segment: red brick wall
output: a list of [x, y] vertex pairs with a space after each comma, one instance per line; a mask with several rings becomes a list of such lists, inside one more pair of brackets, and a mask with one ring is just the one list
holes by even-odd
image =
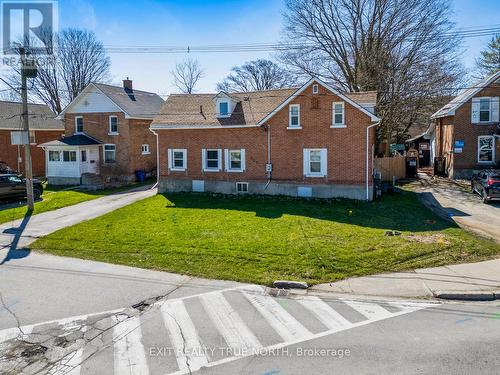
[[[371, 124], [370, 117], [345, 102], [345, 121], [348, 127], [340, 129], [332, 129], [332, 103], [341, 100], [320, 85], [319, 94], [313, 95], [319, 99], [319, 109], [311, 109], [311, 87], [307, 88], [303, 93], [290, 104], [300, 104], [302, 130], [288, 130], [288, 105], [268, 121], [271, 134], [271, 158], [273, 165], [273, 180], [312, 183], [365, 184], [366, 148], [366, 127]], [[265, 166], [267, 158], [267, 134], [264, 128], [250, 128], [159, 130], [160, 172], [161, 177], [229, 181], [266, 180]], [[203, 172], [201, 154], [202, 148], [238, 149], [242, 148], [246, 150], [246, 169], [245, 173], [211, 172]], [[328, 176], [324, 178], [303, 178], [303, 148], [328, 148]], [[187, 149], [187, 172], [168, 172], [167, 153], [168, 148]], [[370, 172], [372, 163], [371, 150], [375, 137], [375, 128], [370, 133]]]
[[[157, 159], [156, 148], [156, 137], [149, 129], [152, 120], [142, 120], [132, 119], [129, 120], [130, 132], [130, 154], [132, 171], [139, 170], [144, 170], [148, 172], [156, 170], [156, 163]], [[144, 144], [149, 144], [150, 154], [143, 155], [141, 147]]]
[[[471, 124], [471, 98], [456, 111], [454, 118], [454, 141], [463, 139], [465, 143], [462, 154], [454, 154], [454, 170], [465, 169], [482, 169], [486, 165], [477, 163], [478, 140], [478, 136], [483, 135], [491, 135], [495, 133], [496, 129], [496, 124], [487, 125]], [[473, 97], [500, 97], [500, 83], [493, 83]], [[497, 137], [496, 142], [496, 162], [500, 164], [500, 141]]]
[[[32, 165], [33, 175], [39, 177], [45, 176], [45, 152], [37, 145], [50, 141], [59, 139], [65, 132], [61, 130], [37, 130], [35, 133], [35, 142], [37, 143], [30, 146], [32, 161]], [[18, 168], [18, 151], [22, 160], [19, 166], [19, 173], [25, 174], [25, 166], [24, 162], [25, 158], [24, 146], [11, 145], [11, 130], [0, 130], [0, 161], [6, 162], [12, 169], [17, 170]]]

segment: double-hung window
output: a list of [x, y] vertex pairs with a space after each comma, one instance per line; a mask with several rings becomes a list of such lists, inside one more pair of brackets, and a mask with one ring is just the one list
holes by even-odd
[[107, 163], [115, 163], [116, 161], [116, 145], [114, 144], [106, 144], [102, 147], [104, 147], [104, 162]]
[[187, 167], [187, 150], [185, 149], [169, 149], [168, 152], [168, 165], [170, 170], [175, 171], [185, 171]]
[[344, 107], [344, 102], [334, 102], [332, 106], [333, 117], [332, 121], [333, 119], [332, 127], [345, 127], [345, 121], [344, 116], [345, 118]]
[[49, 154], [49, 161], [52, 162], [59, 162], [60, 160], [60, 152], [58, 151], [52, 151], [52, 150], [48, 152]]
[[118, 120], [117, 116], [109, 116], [109, 134], [112, 135], [117, 135], [118, 133]]
[[471, 122], [476, 124], [479, 123], [484, 123], [499, 122], [499, 97], [479, 97], [472, 99]]
[[77, 159], [76, 152], [76, 151], [63, 151], [63, 162], [76, 162], [76, 157]]
[[245, 149], [225, 149], [225, 165], [226, 171], [231, 172], [243, 172], [245, 169]]
[[495, 136], [478, 136], [478, 163], [494, 163], [495, 159]]
[[82, 116], [76, 116], [75, 119], [75, 133], [81, 133], [84, 131], [84, 127], [83, 118]]
[[327, 174], [327, 149], [304, 149], [304, 175], [307, 177], [325, 177]]
[[203, 149], [202, 152], [202, 156], [203, 170], [206, 171], [212, 172], [221, 170], [221, 150], [219, 149]]
[[299, 129], [301, 128], [300, 119], [300, 105], [298, 104], [291, 104], [289, 107], [289, 124], [288, 128], [291, 129]]
[[150, 151], [149, 144], [142, 144], [141, 147], [141, 154], [144, 155], [149, 155], [150, 153]]

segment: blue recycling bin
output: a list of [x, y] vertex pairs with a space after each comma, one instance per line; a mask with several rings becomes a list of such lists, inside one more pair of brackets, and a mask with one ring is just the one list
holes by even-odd
[[135, 174], [137, 182], [144, 182], [145, 180], [146, 172], [143, 170], [139, 170], [135, 171]]

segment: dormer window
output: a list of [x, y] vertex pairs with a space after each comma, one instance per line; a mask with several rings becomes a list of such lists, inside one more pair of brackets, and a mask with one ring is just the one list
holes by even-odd
[[312, 87], [312, 93], [314, 94], [318, 94], [319, 90], [318, 84], [313, 84]]
[[229, 102], [225, 101], [225, 102], [220, 101], [222, 102], [219, 102], [219, 117], [227, 117], [229, 114]]

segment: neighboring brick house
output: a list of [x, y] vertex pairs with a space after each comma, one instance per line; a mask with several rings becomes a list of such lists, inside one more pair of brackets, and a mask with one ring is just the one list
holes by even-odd
[[477, 170], [499, 166], [500, 162], [500, 145], [499, 108], [500, 86], [500, 71], [465, 90], [432, 116], [436, 123], [431, 126], [430, 132], [433, 136], [433, 152], [437, 158], [443, 158], [445, 173], [452, 178], [469, 178]]
[[[55, 114], [44, 104], [29, 104], [28, 108], [30, 132], [30, 145], [33, 175], [37, 177], [41, 177], [45, 176], [45, 153], [37, 145], [60, 138], [64, 133], [64, 125], [62, 121], [55, 119]], [[20, 145], [12, 145], [11, 132], [22, 130], [22, 104], [17, 102], [0, 101], [0, 162], [6, 163], [10, 168], [15, 170], [19, 173], [25, 174], [25, 153], [24, 146]]]
[[131, 79], [123, 80], [123, 87], [119, 87], [97, 83], [90, 83], [64, 110], [59, 117], [65, 121], [65, 137], [42, 145], [47, 155], [47, 177], [50, 184], [80, 184], [83, 176], [87, 182], [126, 182], [134, 180], [136, 170], [142, 170], [152, 174], [156, 173], [156, 138], [148, 129], [153, 118], [158, 112], [164, 102], [157, 94], [133, 89]]
[[226, 193], [247, 193], [315, 197], [345, 197], [359, 199], [372, 199], [372, 161], [375, 138], [375, 126], [379, 120], [374, 114], [377, 93], [342, 94], [316, 78], [299, 88], [234, 93], [170, 95], [151, 125], [151, 130], [158, 136], [159, 178], [159, 192], [188, 191], [206, 191]]

